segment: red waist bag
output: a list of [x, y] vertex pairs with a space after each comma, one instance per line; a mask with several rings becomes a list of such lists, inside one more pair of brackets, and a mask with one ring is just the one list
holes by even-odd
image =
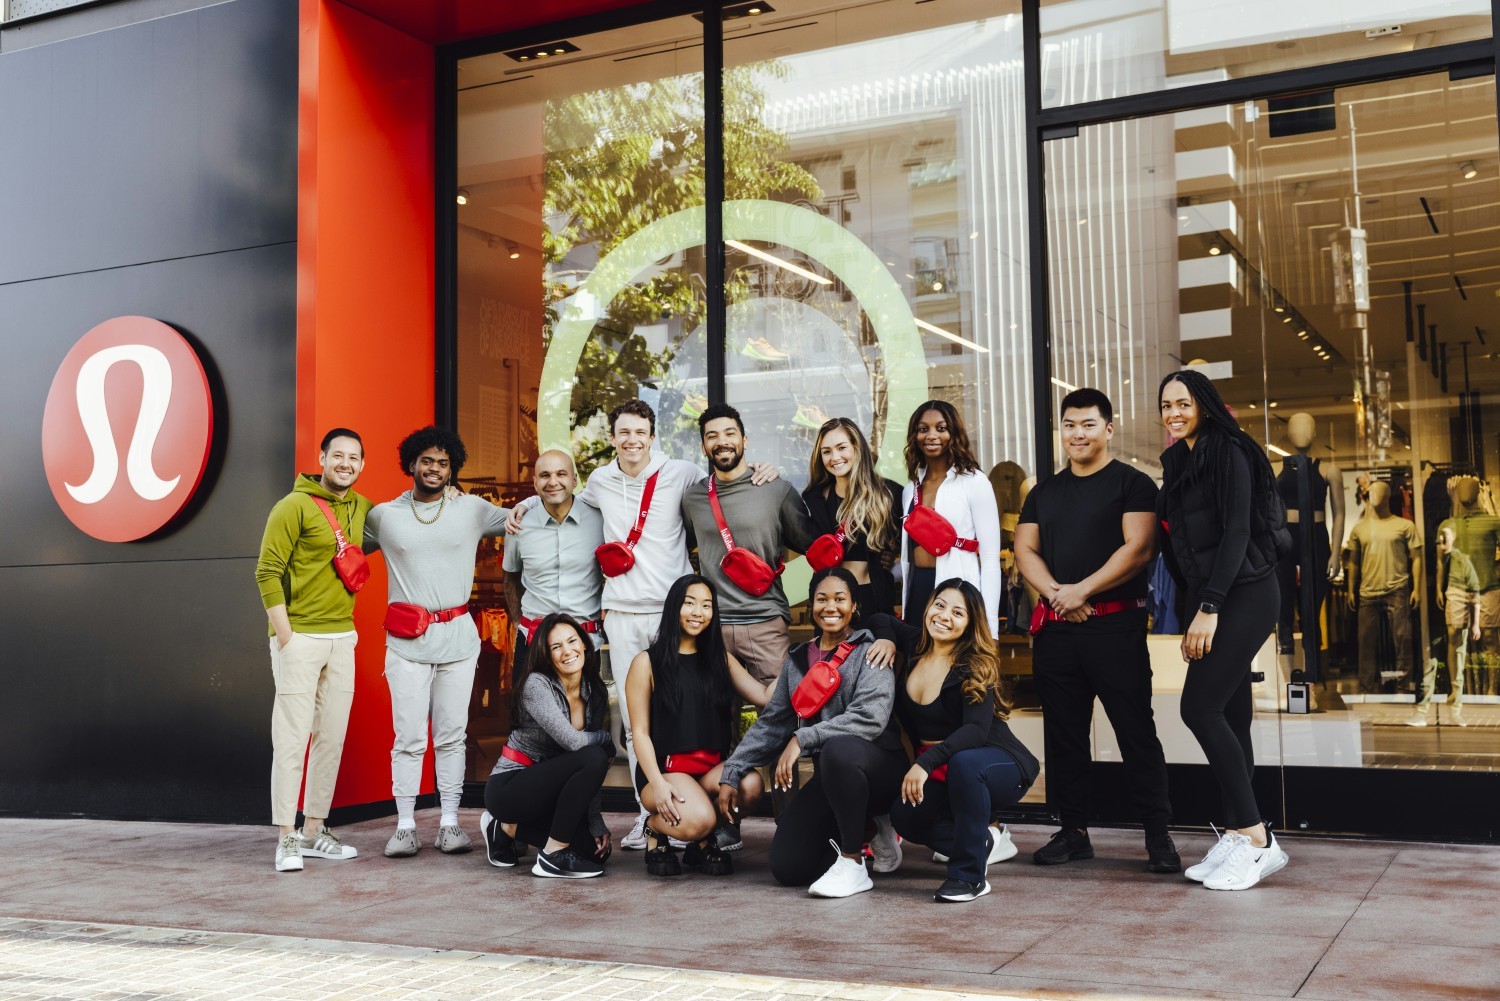
[[431, 612], [418, 604], [398, 603], [389, 603], [382, 627], [390, 634], [399, 638], [420, 638], [433, 623], [450, 621], [469, 611], [466, 605], [435, 612]]
[[809, 719], [821, 711], [841, 685], [842, 677], [839, 668], [856, 646], [845, 641], [839, 645], [831, 660], [820, 660], [812, 665], [793, 691], [790, 699], [792, 708], [800, 719]]
[[360, 549], [348, 543], [343, 531], [327, 501], [318, 497], [312, 498], [328, 521], [334, 533], [337, 545], [336, 553], [332, 561], [335, 570], [341, 581], [350, 593], [358, 593], [369, 579], [370, 571], [368, 560]]
[[846, 537], [845, 526], [841, 523], [835, 533], [822, 535], [815, 539], [804, 555], [815, 573], [843, 563], [845, 552], [844, 541]]
[[633, 551], [642, 534], [659, 472], [649, 476], [644, 487], [638, 516], [625, 541], [606, 542], [596, 548], [595, 555], [604, 576], [615, 577], [624, 574], [634, 567], [635, 559]]
[[708, 494], [713, 514], [727, 551], [719, 565], [727, 578], [742, 590], [754, 597], [764, 596], [784, 569], [784, 564], [773, 569], [767, 562], [755, 553], [735, 546], [732, 535], [726, 523], [717, 495], [714, 475], [709, 477]]
[[665, 771], [669, 773], [679, 773], [696, 776], [705, 774], [722, 762], [722, 756], [719, 752], [704, 750], [691, 751], [668, 755], [665, 764]]
[[954, 548], [969, 552], [978, 553], [978, 540], [959, 538], [953, 525], [932, 507], [922, 504], [921, 482], [913, 482], [913, 504], [903, 523], [907, 534], [921, 547], [935, 557], [943, 556]]

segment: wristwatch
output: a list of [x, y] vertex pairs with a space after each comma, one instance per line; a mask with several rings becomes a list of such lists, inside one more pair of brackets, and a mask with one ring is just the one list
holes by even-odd
[[1218, 614], [1220, 610], [1219, 604], [1213, 602], [1205, 601], [1200, 603], [1199, 610], [1204, 613], [1214, 615]]

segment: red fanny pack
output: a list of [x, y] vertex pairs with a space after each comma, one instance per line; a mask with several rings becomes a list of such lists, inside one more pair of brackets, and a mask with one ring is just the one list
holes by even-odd
[[760, 597], [767, 593], [785, 567], [781, 563], [774, 569], [763, 559], [755, 553], [735, 546], [732, 535], [727, 525], [717, 496], [715, 476], [710, 475], [708, 486], [708, 495], [713, 515], [727, 551], [719, 565], [726, 577], [742, 590], [754, 597]]
[[606, 542], [596, 548], [595, 555], [604, 576], [615, 577], [628, 572], [635, 565], [634, 549], [642, 534], [660, 470], [647, 479], [644, 487], [638, 516], [625, 541]]
[[815, 573], [840, 564], [844, 561], [846, 532], [844, 524], [840, 523], [836, 533], [822, 535], [815, 539], [806, 551], [805, 557]]
[[529, 767], [535, 763], [530, 757], [506, 744], [502, 747], [501, 756], [525, 767]]
[[913, 503], [903, 522], [904, 528], [912, 540], [934, 557], [941, 557], [954, 548], [967, 552], [978, 553], [978, 540], [959, 538], [952, 524], [932, 507], [922, 504], [921, 483], [913, 481]]
[[399, 638], [417, 638], [423, 635], [432, 624], [450, 621], [468, 612], [468, 606], [464, 605], [436, 612], [432, 612], [421, 606], [407, 603], [392, 603], [388, 605], [383, 624], [384, 629], [390, 634]]
[[799, 718], [807, 720], [821, 711], [841, 685], [842, 677], [839, 668], [856, 646], [845, 641], [839, 645], [831, 660], [820, 660], [812, 665], [793, 691], [790, 699], [792, 708]]
[[[1030, 635], [1034, 636], [1040, 634], [1050, 622], [1063, 621], [1063, 617], [1054, 611], [1050, 605], [1043, 601], [1039, 601], [1034, 608], [1029, 629]], [[1140, 609], [1148, 606], [1145, 598], [1137, 598], [1108, 602], [1104, 602], [1093, 604], [1093, 617], [1113, 614], [1123, 611]]]
[[[522, 615], [519, 619], [520, 626], [524, 632], [526, 641], [530, 642], [537, 628], [543, 620], [539, 618], [528, 618]], [[581, 620], [578, 624], [586, 633], [593, 634], [597, 633], [601, 627], [598, 620]]]
[[706, 750], [691, 751], [668, 755], [665, 764], [665, 771], [669, 773], [679, 773], [696, 776], [705, 774], [722, 762], [722, 755], [718, 752]]
[[358, 593], [369, 579], [370, 571], [368, 560], [360, 549], [349, 544], [329, 504], [323, 498], [313, 497], [314, 501], [327, 519], [335, 535], [337, 547], [332, 563], [339, 578], [350, 593]]

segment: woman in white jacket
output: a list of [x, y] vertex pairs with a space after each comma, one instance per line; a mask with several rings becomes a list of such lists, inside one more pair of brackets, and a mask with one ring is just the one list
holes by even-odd
[[[905, 455], [909, 482], [904, 486], [902, 502], [906, 517], [902, 533], [903, 617], [908, 624], [919, 624], [937, 581], [956, 577], [969, 581], [981, 591], [991, 632], [999, 635], [998, 615], [1002, 598], [1001, 531], [997, 503], [990, 483], [974, 455], [961, 417], [952, 403], [932, 399], [918, 406], [909, 419]], [[957, 538], [948, 549], [938, 545], [936, 554], [921, 544], [930, 533], [920, 529], [914, 535], [912, 513], [918, 505], [929, 508], [949, 524]], [[919, 518], [929, 524], [934, 520], [928, 514]]]

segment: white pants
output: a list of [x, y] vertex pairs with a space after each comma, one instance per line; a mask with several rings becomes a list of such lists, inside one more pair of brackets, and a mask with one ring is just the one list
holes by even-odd
[[465, 770], [465, 741], [470, 697], [479, 654], [466, 660], [437, 664], [412, 663], [387, 649], [385, 675], [390, 689], [394, 735], [391, 763], [393, 796], [417, 797], [427, 748], [429, 715], [435, 755], [436, 782], [443, 807], [456, 809], [462, 793]]
[[609, 645], [610, 664], [616, 691], [616, 697], [624, 732], [624, 739], [633, 790], [635, 785], [634, 777], [637, 764], [626, 695], [626, 682], [630, 667], [636, 655], [644, 651], [655, 637], [661, 621], [661, 612], [630, 612], [610, 610], [604, 619], [604, 629]]

